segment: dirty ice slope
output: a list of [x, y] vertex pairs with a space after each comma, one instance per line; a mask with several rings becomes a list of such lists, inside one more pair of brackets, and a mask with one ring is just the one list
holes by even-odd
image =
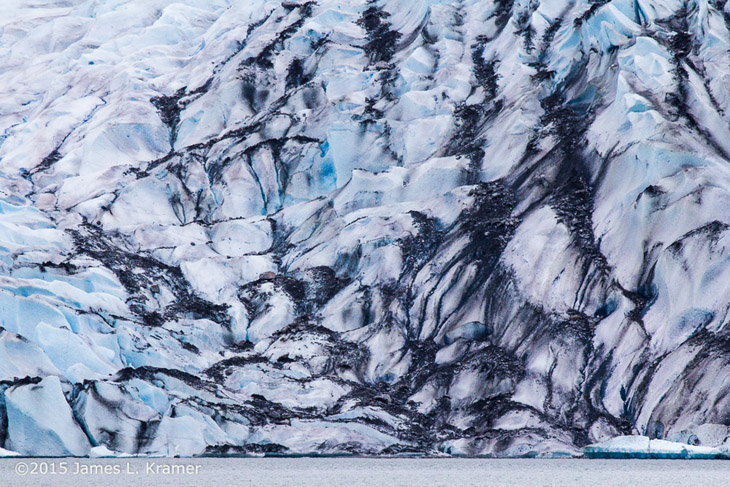
[[403, 452], [513, 455], [568, 452], [627, 433], [717, 447], [727, 440], [730, 418], [730, 53], [730, 6], [725, 0], [414, 0], [230, 1], [226, 0], [2, 0], [0, 32], [0, 448], [31, 455], [84, 455], [98, 445], [117, 452], [179, 455], [249, 452], [386, 454]]

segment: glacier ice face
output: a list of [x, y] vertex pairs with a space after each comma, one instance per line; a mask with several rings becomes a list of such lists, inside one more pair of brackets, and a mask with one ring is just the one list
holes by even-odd
[[60, 379], [56, 376], [49, 376], [36, 383], [17, 384], [6, 390], [4, 394], [8, 426], [6, 444], [11, 450], [21, 452], [28, 455], [45, 456], [82, 456], [88, 454], [90, 446], [88, 438], [74, 419], [72, 413], [61, 386]]
[[728, 437], [728, 229], [730, 136], [730, 3], [718, 0], [435, 1], [353, 0], [341, 1], [113, 0], [4, 1], [0, 31], [0, 379], [0, 447], [28, 455], [193, 455], [205, 453], [409, 453], [514, 456], [578, 454], [583, 446], [630, 434], [702, 447], [724, 446]]

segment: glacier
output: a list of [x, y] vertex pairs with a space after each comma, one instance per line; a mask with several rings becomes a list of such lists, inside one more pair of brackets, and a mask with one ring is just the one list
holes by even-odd
[[3, 0], [0, 10], [0, 356], [0, 455], [84, 456], [145, 455], [306, 454], [543, 456], [580, 455], [585, 447], [611, 441], [668, 441], [714, 452], [730, 446], [730, 231], [730, 5], [724, 0], [245, 0]]

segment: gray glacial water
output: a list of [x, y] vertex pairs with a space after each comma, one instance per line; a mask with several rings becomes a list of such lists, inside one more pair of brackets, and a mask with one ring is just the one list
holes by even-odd
[[[721, 461], [611, 460], [570, 460], [420, 459], [321, 458], [205, 458], [201, 459], [8, 459], [0, 461], [0, 485], [10, 487], [65, 486], [164, 486], [187, 487], [216, 486], [220, 487], [267, 486], [344, 486], [348, 487], [425, 486], [591, 486], [727, 486], [730, 478], [730, 463]], [[170, 473], [174, 467], [187, 473]], [[21, 475], [27, 466], [28, 473]]]

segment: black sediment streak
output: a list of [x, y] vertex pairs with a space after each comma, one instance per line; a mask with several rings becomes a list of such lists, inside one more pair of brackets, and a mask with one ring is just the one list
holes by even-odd
[[398, 42], [401, 37], [400, 33], [390, 29], [391, 25], [387, 20], [390, 16], [389, 13], [374, 5], [365, 10], [357, 23], [365, 29], [368, 36], [368, 41], [363, 47], [370, 60], [371, 64], [384, 63], [390, 63], [395, 53]]
[[[149, 326], [161, 326], [167, 321], [183, 315], [199, 318], [207, 318], [222, 324], [228, 324], [227, 306], [215, 304], [201, 298], [193, 292], [179, 267], [167, 265], [152, 258], [141, 254], [129, 252], [112, 243], [97, 227], [87, 225], [81, 229], [71, 231], [78, 252], [96, 259], [113, 272], [131, 296], [128, 300], [130, 310], [142, 318], [143, 323]], [[147, 304], [148, 299], [145, 295], [151, 293], [152, 286], [163, 286], [169, 289], [177, 299], [164, 309], [160, 310]]]

